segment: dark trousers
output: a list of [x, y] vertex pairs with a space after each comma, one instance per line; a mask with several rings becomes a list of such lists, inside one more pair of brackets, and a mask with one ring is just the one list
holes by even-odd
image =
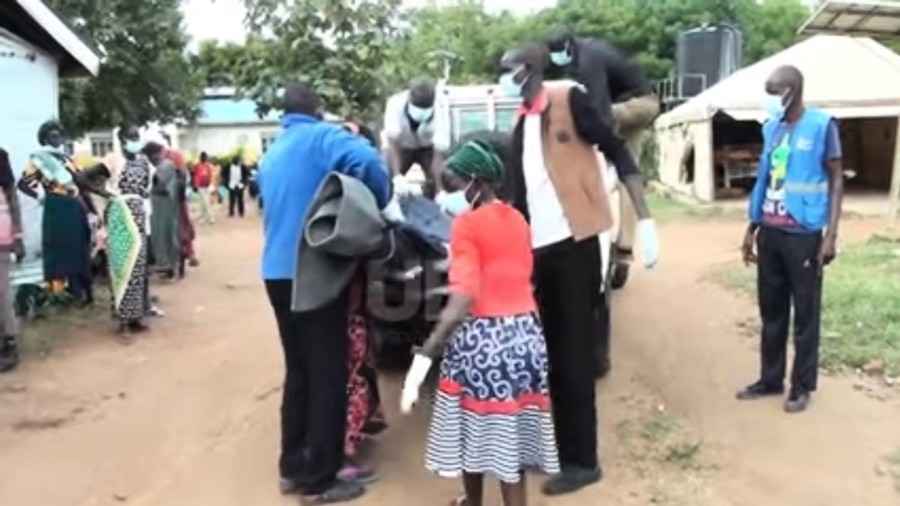
[[282, 477], [295, 479], [306, 494], [320, 494], [334, 484], [336, 475], [343, 463], [347, 405], [348, 301], [346, 293], [333, 302], [318, 310], [302, 313], [293, 313], [290, 308], [292, 289], [292, 280], [267, 280], [265, 286], [276, 317], [284, 353], [286, 372], [281, 410], [281, 453], [279, 466]]
[[229, 189], [229, 216], [232, 217], [235, 215], [235, 210], [236, 206], [240, 217], [243, 217], [245, 212], [244, 199], [244, 189]]
[[597, 469], [598, 465], [597, 446], [597, 418], [594, 377], [596, 369], [595, 345], [607, 323], [598, 320], [608, 318], [608, 312], [596, 310], [604, 301], [600, 289], [602, 278], [601, 253], [597, 237], [577, 242], [571, 239], [535, 250], [535, 275], [536, 293], [548, 348], [550, 385], [555, 429], [561, 465], [565, 468]]
[[817, 256], [822, 240], [821, 234], [791, 234], [775, 228], [761, 227], [758, 238], [758, 295], [762, 324], [761, 357], [761, 382], [776, 389], [782, 387], [786, 371], [786, 357], [792, 301], [794, 313], [794, 333], [795, 355], [791, 378], [792, 390], [799, 393], [815, 391], [817, 386], [822, 286], [822, 277], [818, 271]]

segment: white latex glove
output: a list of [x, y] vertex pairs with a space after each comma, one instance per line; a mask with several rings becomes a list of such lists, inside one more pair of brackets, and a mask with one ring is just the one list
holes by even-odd
[[424, 381], [433, 363], [432, 359], [420, 354], [416, 354], [405, 379], [401, 395], [401, 412], [408, 415], [418, 400], [420, 387]]
[[659, 259], [660, 247], [656, 226], [653, 219], [643, 219], [638, 222], [637, 227], [637, 236], [640, 244], [644, 265], [647, 269], [652, 269], [657, 263]]
[[382, 214], [387, 221], [395, 223], [400, 223], [405, 222], [405, 217], [398, 201], [398, 195], [395, 193], [391, 200], [382, 212]]
[[420, 185], [409, 182], [405, 176], [398, 174], [392, 179], [394, 195], [400, 196], [405, 195], [422, 195], [422, 189]]

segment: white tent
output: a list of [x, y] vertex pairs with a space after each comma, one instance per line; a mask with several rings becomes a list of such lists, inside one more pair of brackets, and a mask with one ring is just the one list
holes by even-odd
[[[678, 107], [658, 118], [656, 128], [661, 148], [661, 175], [663, 182], [692, 193], [703, 200], [713, 200], [716, 188], [712, 177], [713, 153], [713, 117], [720, 112], [740, 121], [763, 120], [767, 113], [761, 108], [765, 81], [778, 66], [789, 65], [797, 66], [805, 76], [805, 99], [808, 105], [819, 107], [842, 119], [898, 117], [900, 113], [900, 56], [872, 39], [827, 35], [817, 35], [741, 70]], [[686, 187], [680, 177], [680, 163], [685, 144], [693, 144], [695, 165], [693, 187]]]

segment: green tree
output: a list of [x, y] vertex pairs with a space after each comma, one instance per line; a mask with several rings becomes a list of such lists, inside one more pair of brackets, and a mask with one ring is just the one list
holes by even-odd
[[177, 118], [191, 119], [196, 116], [198, 100], [202, 91], [202, 81], [192, 71], [184, 55], [187, 39], [184, 33], [178, 0], [47, 0], [48, 4], [73, 26], [78, 33], [97, 48], [103, 59], [97, 78], [64, 80], [61, 87], [61, 119], [71, 134], [76, 135], [91, 129], [111, 127], [127, 120], [142, 124], [152, 121], [168, 122]]
[[253, 56], [243, 59], [238, 77], [238, 88], [256, 101], [262, 114], [279, 104], [279, 92], [287, 82], [298, 80], [311, 84], [321, 95], [329, 111], [347, 116], [371, 118], [378, 112], [385, 94], [385, 78], [377, 71], [384, 63], [386, 52], [394, 37], [400, 0], [247, 0], [248, 23], [254, 35], [248, 42], [253, 47], [249, 52]]
[[201, 74], [206, 86], [214, 87], [221, 86], [233, 86], [237, 84], [243, 63], [248, 59], [248, 51], [251, 44], [242, 44], [230, 43], [222, 44], [213, 40], [208, 40], [201, 43], [196, 54], [190, 55], [191, 67]]

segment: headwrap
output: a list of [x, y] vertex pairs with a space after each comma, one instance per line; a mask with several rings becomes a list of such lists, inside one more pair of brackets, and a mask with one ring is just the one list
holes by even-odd
[[456, 148], [446, 163], [448, 169], [454, 173], [467, 179], [478, 178], [493, 183], [499, 182], [503, 179], [504, 169], [503, 162], [493, 146], [481, 140], [471, 140]]

